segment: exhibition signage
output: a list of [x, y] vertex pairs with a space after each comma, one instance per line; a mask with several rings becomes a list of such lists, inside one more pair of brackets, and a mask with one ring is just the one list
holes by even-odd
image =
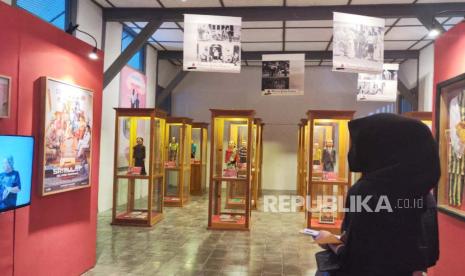
[[358, 76], [357, 97], [357, 101], [375, 101], [396, 102], [397, 98], [397, 94], [398, 74], [399, 64], [383, 64], [383, 72], [380, 74], [375, 74], [359, 73]]
[[90, 90], [83, 88], [54, 79], [44, 77], [42, 80], [42, 103], [41, 136], [42, 179], [42, 186], [41, 195], [48, 195], [88, 187], [90, 186], [91, 164], [93, 121], [93, 94]]
[[383, 69], [384, 55], [384, 43], [385, 19], [356, 15], [334, 12], [333, 23], [333, 70], [344, 72], [369, 73], [382, 73]]
[[262, 55], [262, 95], [303, 95], [304, 93], [305, 54], [271, 54], [271, 55]]
[[144, 74], [128, 66], [124, 66], [121, 72], [120, 84], [119, 107], [126, 108], [146, 108], [146, 103], [147, 79]]
[[184, 14], [184, 21], [183, 70], [188, 71], [221, 72], [240, 73], [241, 65], [241, 27], [242, 19], [239, 17], [232, 17]]

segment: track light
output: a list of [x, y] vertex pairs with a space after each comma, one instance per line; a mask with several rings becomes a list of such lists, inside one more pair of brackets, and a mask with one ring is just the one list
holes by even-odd
[[99, 58], [97, 53], [97, 49], [95, 46], [92, 51], [92, 52], [89, 53], [88, 57], [93, 60], [97, 60]]
[[97, 41], [95, 38], [95, 37], [88, 33], [79, 29], [79, 25], [78, 24], [74, 25], [71, 22], [66, 30], [66, 32], [72, 35], [75, 31], [82, 33], [90, 37], [94, 42], [94, 47], [92, 51], [88, 54], [88, 57], [93, 60], [97, 60], [99, 58], [97, 52], [98, 51], [97, 46]]

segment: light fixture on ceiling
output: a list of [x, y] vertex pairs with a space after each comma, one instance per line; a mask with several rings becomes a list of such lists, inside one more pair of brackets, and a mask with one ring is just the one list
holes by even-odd
[[433, 15], [431, 20], [432, 20], [431, 24], [431, 28], [428, 33], [427, 37], [431, 39], [435, 39], [442, 34], [442, 33], [444, 29], [440, 23], [436, 21], [436, 17], [437, 17], [440, 15], [449, 14], [453, 12], [456, 13], [465, 13], [465, 10], [446, 10], [444, 11], [438, 12]]
[[80, 30], [78, 24], [74, 25], [70, 22], [70, 23], [67, 29], [66, 30], [67, 33], [72, 34], [76, 31], [84, 34], [90, 37], [94, 42], [94, 47], [90, 53], [89, 51], [88, 57], [93, 60], [98, 60], [99, 58], [97, 51], [98, 53], [98, 47], [97, 49], [98, 44], [97, 41], [94, 36], [93, 36], [87, 32]]

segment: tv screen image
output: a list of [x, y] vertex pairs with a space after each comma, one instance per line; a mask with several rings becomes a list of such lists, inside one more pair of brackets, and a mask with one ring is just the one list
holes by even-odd
[[0, 212], [14, 209], [25, 206], [30, 204], [31, 196], [31, 190], [32, 174], [34, 151], [34, 138], [29, 136], [12, 136], [0, 135]]

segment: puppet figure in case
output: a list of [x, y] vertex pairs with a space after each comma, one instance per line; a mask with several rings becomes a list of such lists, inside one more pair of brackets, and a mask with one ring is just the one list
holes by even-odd
[[165, 193], [164, 200], [165, 206], [178, 207], [183, 207], [184, 204], [188, 202], [190, 193], [191, 167], [191, 151], [192, 144], [191, 140], [192, 136], [192, 119], [181, 117], [170, 117], [167, 118], [165, 142], [167, 146], [166, 151], [169, 160], [165, 163]]
[[[250, 110], [211, 110], [212, 114], [211, 152], [210, 175], [209, 204], [209, 214], [208, 229], [226, 229], [249, 230], [250, 211], [251, 175], [251, 162], [249, 162], [254, 145], [252, 142], [252, 128], [254, 111]], [[242, 160], [246, 162], [241, 163], [241, 148], [243, 153]]]
[[208, 123], [202, 123], [196, 122], [192, 124], [192, 131], [191, 154], [191, 178], [190, 191], [191, 195], [203, 195], [206, 191], [206, 181], [207, 151], [207, 141]]
[[117, 225], [152, 226], [162, 218], [163, 206], [163, 183], [164, 178], [163, 163], [163, 133], [165, 129], [165, 122], [166, 114], [158, 109], [143, 109], [116, 108], [115, 156], [114, 169], [113, 203], [112, 224]]
[[439, 208], [447, 214], [458, 216], [465, 217], [464, 191], [465, 179], [465, 73], [452, 79], [439, 84], [437, 88], [435, 128], [436, 132], [436, 137], [439, 141], [439, 151], [441, 167], [441, 176], [436, 193]]
[[[343, 212], [337, 212], [337, 207], [343, 205], [347, 191], [351, 184], [351, 177], [349, 173], [349, 168], [347, 160], [347, 155], [350, 144], [349, 138], [348, 123], [353, 117], [355, 111], [341, 111], [311, 110], [307, 112], [308, 118], [307, 124], [309, 131], [305, 139], [310, 147], [307, 150], [307, 156], [312, 159], [307, 162], [308, 170], [308, 185], [307, 194], [310, 200], [310, 204], [307, 208], [307, 227], [314, 229], [323, 229], [335, 233], [339, 233], [341, 226], [343, 216]], [[320, 145], [323, 145], [323, 149], [319, 149]]]

